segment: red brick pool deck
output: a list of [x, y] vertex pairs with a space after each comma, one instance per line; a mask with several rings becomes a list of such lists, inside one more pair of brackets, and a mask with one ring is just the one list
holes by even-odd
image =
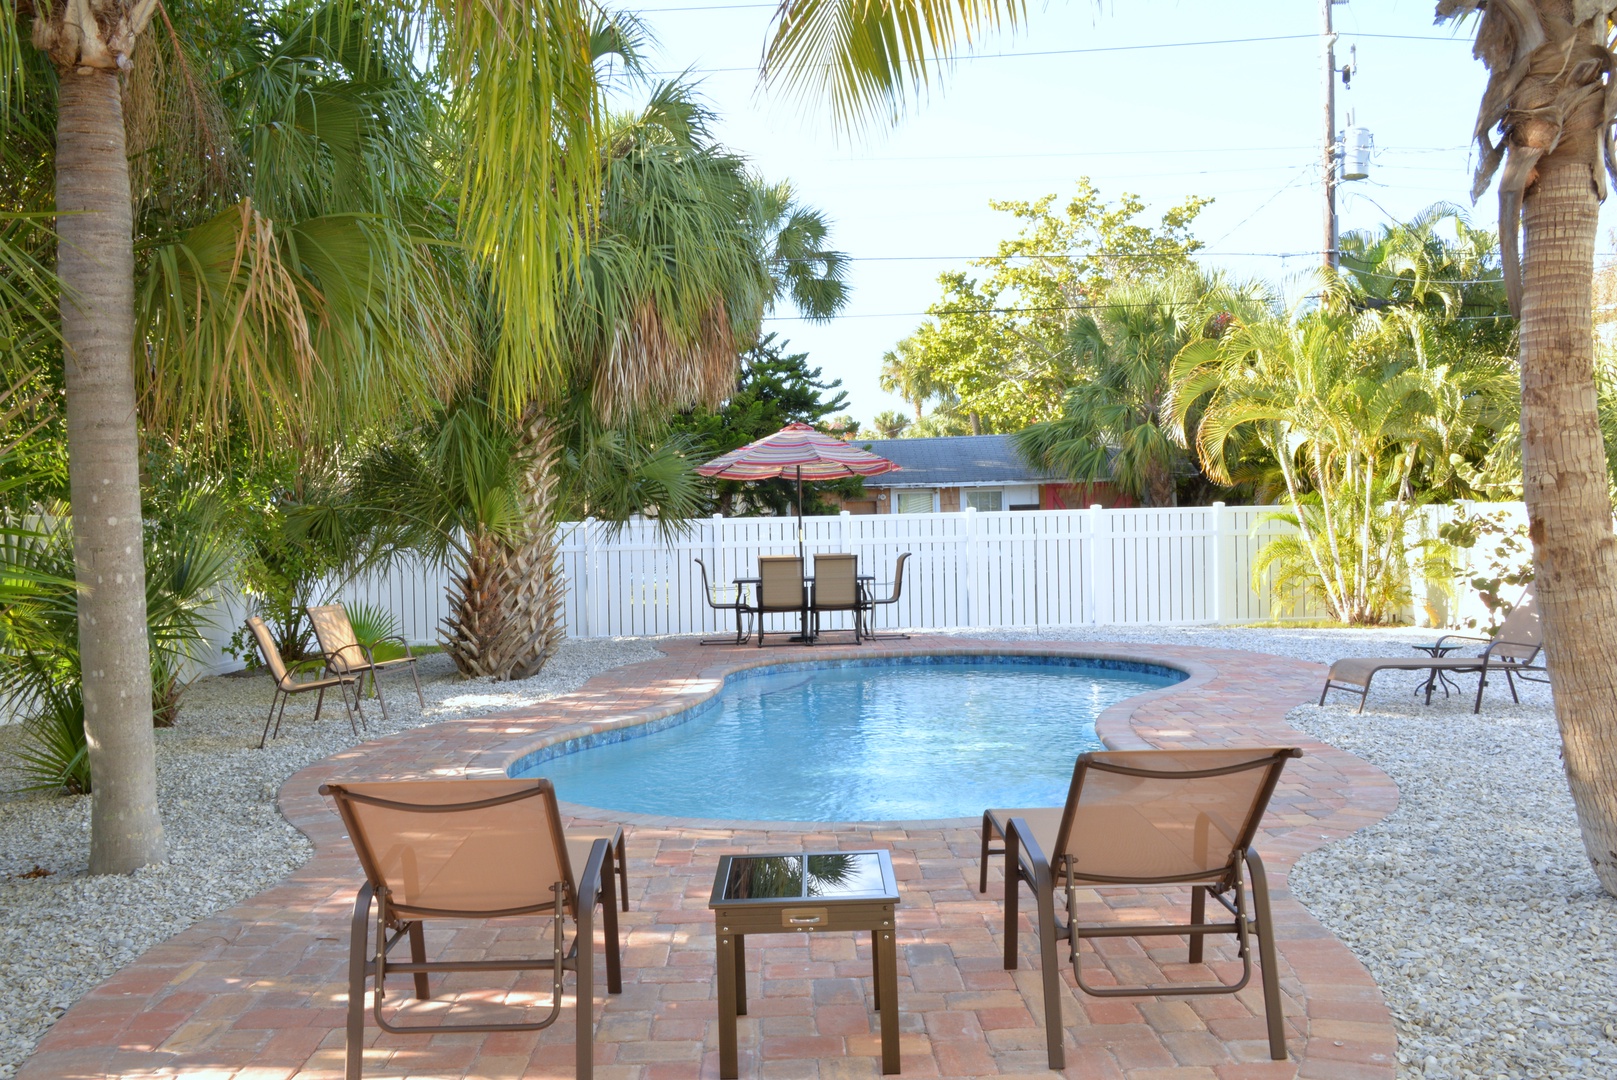
[[[19, 1072], [19, 1079], [180, 1078], [187, 1080], [335, 1080], [343, 1075], [347, 924], [360, 872], [336, 815], [315, 790], [323, 780], [498, 772], [536, 745], [665, 715], [713, 693], [725, 673], [762, 663], [913, 653], [1081, 654], [1167, 662], [1190, 673], [1188, 681], [1128, 699], [1102, 714], [1099, 732], [1112, 747], [1295, 744], [1307, 755], [1289, 764], [1258, 843], [1273, 884], [1290, 1061], [1269, 1061], [1257, 987], [1235, 996], [1103, 999], [1081, 996], [1063, 965], [1068, 1077], [1140, 1080], [1387, 1080], [1395, 1075], [1395, 1030], [1376, 985], [1348, 949], [1290, 897], [1285, 877], [1296, 858], [1383, 818], [1397, 803], [1397, 788], [1380, 770], [1286, 726], [1285, 713], [1318, 694], [1321, 667], [1275, 656], [1186, 647], [916, 639], [861, 647], [701, 648], [690, 638], [660, 642], [666, 657], [609, 671], [574, 693], [520, 711], [438, 724], [379, 739], [301, 770], [280, 788], [280, 809], [316, 844], [316, 857], [282, 882], [155, 947], [84, 997], [57, 1022]], [[976, 892], [978, 837], [976, 820], [862, 825], [700, 822], [613, 814], [626, 824], [631, 910], [625, 917], [624, 993], [606, 996], [597, 947], [596, 1075], [604, 1080], [672, 1080], [718, 1076], [714, 934], [707, 902], [717, 858], [733, 851], [889, 847], [900, 884], [898, 963], [902, 1076], [952, 1078], [1047, 1072], [1034, 935], [1023, 933], [1018, 970], [1002, 969], [1001, 875], [995, 866], [987, 896]], [[741, 1077], [837, 1080], [880, 1076], [867, 940], [830, 936], [769, 935], [749, 942], [751, 1014], [740, 1023]], [[367, 1026], [366, 1077], [456, 1079], [573, 1076], [571, 1003], [556, 1026], [539, 1033], [394, 1037]], [[1184, 963], [1184, 939], [1109, 939], [1084, 961], [1095, 980], [1204, 980], [1210, 971]], [[543, 924], [507, 920], [499, 925], [463, 924], [447, 943], [460, 959], [533, 946]], [[1184, 893], [1117, 889], [1079, 894], [1091, 907], [1108, 906], [1120, 920], [1183, 918]], [[1236, 967], [1232, 950], [1209, 942], [1210, 968], [1225, 974]], [[542, 983], [525, 975], [503, 985], [536, 991]], [[447, 932], [429, 930], [429, 951], [443, 949]]]

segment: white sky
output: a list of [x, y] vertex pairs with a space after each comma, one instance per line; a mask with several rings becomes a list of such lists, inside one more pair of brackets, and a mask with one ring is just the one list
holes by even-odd
[[[766, 324], [848, 389], [852, 414], [862, 421], [903, 403], [878, 389], [880, 356], [923, 321], [925, 308], [939, 297], [937, 274], [993, 252], [996, 241], [1014, 234], [1011, 217], [988, 209], [988, 200], [1070, 195], [1077, 176], [1089, 175], [1109, 200], [1131, 190], [1147, 201], [1146, 221], [1192, 193], [1215, 197], [1196, 223], [1205, 263], [1279, 283], [1318, 264], [1323, 208], [1320, 168], [1322, 118], [1319, 7], [1313, 0], [1073, 0], [1033, 9], [1024, 32], [989, 38], [896, 127], [853, 138], [837, 133], [825, 113], [758, 89], [757, 67], [775, 5], [754, 0], [654, 0], [640, 10], [659, 40], [651, 67], [670, 74], [688, 69], [721, 117], [719, 136], [769, 180], [791, 179], [802, 200], [833, 220], [832, 245], [852, 256], [850, 303], [831, 324], [810, 324], [785, 311]], [[1373, 132], [1377, 149], [1369, 179], [1341, 185], [1338, 203], [1342, 231], [1405, 219], [1437, 200], [1467, 204], [1474, 156], [1469, 137], [1486, 71], [1470, 55], [1469, 29], [1433, 26], [1431, 0], [1354, 0], [1334, 7], [1338, 67], [1355, 44], [1360, 69], [1348, 91], [1338, 86], [1338, 129], [1349, 111]], [[1491, 189], [1473, 210], [1473, 223], [1493, 227], [1497, 202]]]

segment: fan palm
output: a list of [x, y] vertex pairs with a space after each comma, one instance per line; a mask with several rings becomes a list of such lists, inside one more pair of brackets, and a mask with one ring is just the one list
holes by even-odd
[[1198, 271], [1185, 271], [1161, 279], [1122, 286], [1111, 294], [1109, 304], [1098, 317], [1085, 314], [1068, 331], [1073, 366], [1083, 374], [1064, 400], [1061, 417], [1028, 426], [1013, 437], [1019, 452], [1031, 463], [1083, 484], [1106, 480], [1147, 506], [1171, 506], [1177, 503], [1176, 478], [1186, 461], [1186, 450], [1173, 438], [1173, 425], [1164, 408], [1170, 387], [1169, 372], [1174, 359], [1188, 343], [1218, 329], [1234, 310], [1249, 316], [1259, 313], [1268, 300], [1255, 286], [1234, 287]]

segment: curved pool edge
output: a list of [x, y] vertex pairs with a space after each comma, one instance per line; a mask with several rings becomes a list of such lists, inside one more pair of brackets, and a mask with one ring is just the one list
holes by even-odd
[[[542, 710], [444, 722], [373, 740], [303, 767], [281, 783], [276, 802], [283, 816], [314, 843], [312, 859], [265, 890], [209, 917], [140, 956], [70, 1008], [22, 1065], [16, 1080], [274, 1065], [298, 1080], [329, 1074], [333, 1052], [321, 1046], [342, 1034], [329, 999], [346, 963], [345, 925], [360, 872], [338, 817], [316, 790], [326, 780], [486, 774], [490, 750], [516, 741], [531, 743], [545, 724], [566, 725], [558, 710], [620, 710], [627, 694], [657, 689], [624, 683], [625, 673], [697, 679], [724, 663], [722, 654], [674, 641], [663, 658], [608, 672]], [[1397, 805], [1396, 787], [1380, 770], [1289, 727], [1284, 718], [1294, 705], [1315, 699], [1324, 667], [1262, 654], [1181, 646], [1151, 646], [1152, 652], [1198, 670], [1182, 684], [1129, 698], [1130, 716], [1102, 714], [1115, 745], [1218, 745], [1258, 741], [1302, 744], [1309, 755], [1287, 768], [1259, 843], [1270, 868], [1293, 1050], [1291, 1065], [1263, 1062], [1263, 1076], [1351, 1075], [1369, 1080], [1394, 1080], [1396, 1033], [1376, 985], [1346, 946], [1289, 896], [1284, 875], [1297, 856], [1379, 821]], [[700, 963], [711, 962], [711, 939], [690, 931], [704, 921], [708, 862], [718, 853], [810, 842], [773, 823], [724, 822], [720, 828], [649, 824], [629, 831], [634, 903], [628, 926], [651, 942], [674, 942], [682, 956], [625, 966], [625, 979], [655, 997], [668, 967], [701, 975]], [[951, 925], [963, 925], [975, 941], [978, 910], [993, 907], [975, 897], [930, 921], [927, 889], [975, 876], [975, 845], [970, 838], [909, 823], [907, 828], [814, 825], [820, 833], [855, 832], [843, 844], [891, 847], [905, 887], [920, 890], [901, 927], [908, 938], [951, 952]], [[927, 1021], [905, 1046], [906, 1069], [952, 1078], [983, 1071], [959, 1068], [961, 1046], [990, 1066], [1007, 1054], [1004, 1071], [1017, 1071], [1016, 1054], [978, 1035], [942, 1045], [930, 1034], [932, 1017], [951, 1010], [912, 999]], [[231, 972], [270, 977], [285, 1014], [269, 1048], [249, 1044], [233, 1019], [257, 1005], [233, 983]], [[1125, 1037], [1169, 1056], [1169, 1039], [1126, 1019], [1089, 1021], [1094, 1046]], [[705, 1065], [701, 1037], [678, 1063], [694, 1077]], [[804, 1055], [841, 1066], [843, 1049], [817, 1047]], [[705, 1003], [682, 993], [672, 1005], [701, 1012]], [[641, 1005], [597, 998], [609, 1015]], [[1205, 1076], [1206, 1068], [1163, 1069], [1161, 1076]], [[915, 642], [914, 648], [961, 648], [954, 640]], [[446, 1080], [472, 1072], [458, 1060], [441, 1073]], [[1112, 648], [1105, 643], [1061, 643], [1062, 649]]]

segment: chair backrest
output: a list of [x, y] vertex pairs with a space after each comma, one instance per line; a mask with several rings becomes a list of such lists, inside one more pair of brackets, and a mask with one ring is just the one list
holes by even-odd
[[1229, 882], [1239, 871], [1239, 864], [1252, 841], [1287, 758], [1302, 756], [1300, 748], [1101, 751], [1083, 754], [1078, 759], [1051, 862], [1070, 854], [1075, 879], [1100, 883]]
[[370, 666], [357, 639], [345, 610], [340, 604], [307, 607], [306, 609], [322, 652], [331, 668], [344, 673]]
[[1530, 582], [1506, 618], [1495, 637], [1495, 643], [1489, 651], [1491, 656], [1522, 663], [1531, 663], [1542, 647], [1542, 624], [1537, 610], [1535, 591]]
[[859, 598], [857, 579], [857, 556], [850, 554], [817, 554], [814, 558], [814, 580], [813, 603], [816, 608], [836, 607], [849, 608], [857, 605]]
[[803, 603], [803, 589], [804, 585], [802, 560], [797, 556], [764, 556], [759, 559], [760, 593], [758, 606], [767, 610], [789, 611], [801, 609]]
[[701, 577], [704, 598], [710, 608], [727, 610], [735, 606], [735, 600], [723, 601], [719, 600], [710, 583], [704, 561], [698, 558], [692, 561], [698, 566]]
[[284, 685], [288, 675], [287, 669], [276, 644], [267, 626], [260, 617], [254, 616], [247, 619], [247, 625], [254, 638], [266, 666], [278, 686]]
[[896, 562], [891, 593], [888, 597], [882, 599], [878, 602], [885, 603], [896, 603], [900, 598], [902, 591], [904, 571], [906, 562], [912, 553], [906, 552], [900, 554]]
[[556, 900], [552, 887], [560, 882], [568, 887], [567, 910], [575, 915], [576, 897], [571, 896], [572, 875], [553, 787], [547, 779], [533, 778], [381, 781], [325, 784], [319, 790], [334, 798], [367, 877], [376, 891], [387, 890], [389, 907], [402, 917], [480, 918], [552, 911]]

